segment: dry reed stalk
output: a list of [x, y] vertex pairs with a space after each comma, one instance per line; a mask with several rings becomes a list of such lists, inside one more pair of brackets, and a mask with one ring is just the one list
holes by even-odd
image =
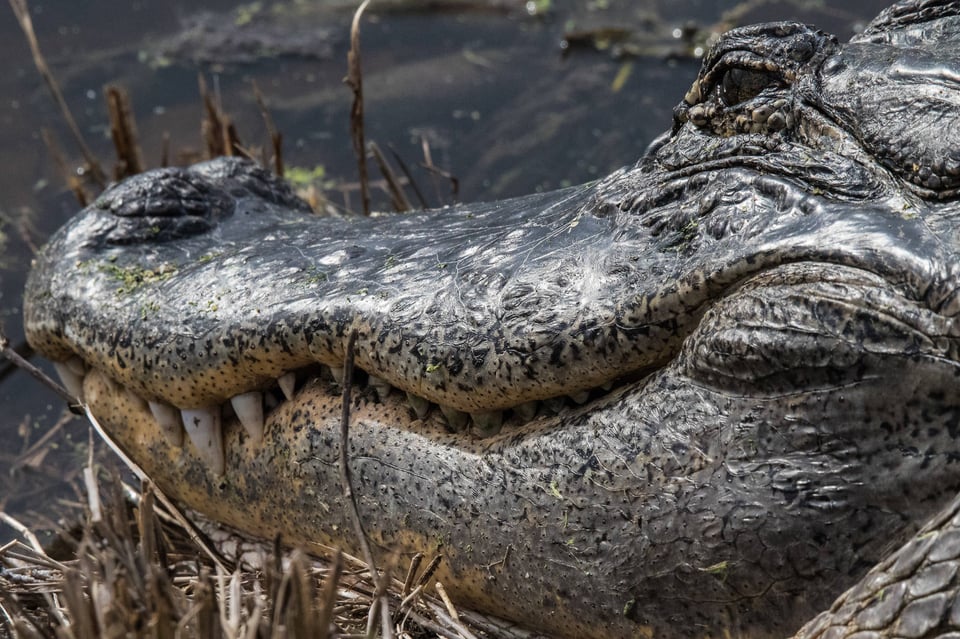
[[115, 85], [108, 85], [104, 90], [105, 99], [107, 103], [111, 134], [116, 154], [117, 161], [114, 167], [114, 179], [119, 180], [142, 172], [146, 169], [143, 163], [135, 119], [131, 110], [129, 96], [125, 90]]
[[93, 199], [84, 187], [83, 180], [77, 176], [76, 172], [70, 170], [64, 154], [58, 143], [51, 133], [46, 127], [41, 127], [41, 137], [53, 160], [59, 174], [78, 202], [81, 207], [87, 206]]
[[[453, 174], [438, 167], [433, 163], [432, 155], [429, 143], [426, 138], [421, 137], [421, 145], [424, 157], [424, 161], [421, 163], [421, 167], [425, 169], [433, 175], [446, 179], [450, 182], [451, 190], [451, 197], [454, 202], [458, 199], [459, 187], [459, 180]], [[439, 189], [434, 181], [438, 196], [440, 198]]]
[[[254, 79], [252, 85], [254, 96], [269, 136], [273, 153], [273, 166], [274, 172], [278, 177], [283, 177], [285, 169], [284, 164], [282, 148], [282, 143], [283, 137], [281, 132], [277, 130], [272, 117], [268, 109], [263, 95], [258, 84]], [[265, 158], [264, 167], [269, 165]]]
[[410, 211], [412, 207], [404, 192], [402, 187], [395, 173], [391, 167], [377, 144], [370, 141], [368, 147], [376, 162], [386, 182], [392, 205], [395, 211], [400, 212]]
[[367, 631], [370, 635], [370, 628], [376, 612], [380, 612], [382, 633], [386, 639], [392, 639], [392, 629], [388, 602], [384, 594], [389, 577], [378, 573], [359, 511], [352, 485], [352, 479], [348, 456], [350, 410], [357, 331], [353, 330], [350, 335], [346, 348], [344, 364], [341, 419], [340, 424], [340, 448], [339, 463], [342, 494], [350, 509], [351, 522], [365, 561], [368, 567], [371, 581], [374, 585], [376, 593], [370, 613]]
[[104, 188], [107, 182], [106, 175], [99, 163], [87, 144], [45, 59], [40, 49], [33, 26], [26, 0], [9, 0], [9, 3], [29, 45], [35, 66], [43, 78], [52, 96], [60, 109], [61, 114], [68, 126], [87, 164], [91, 177], [100, 188]]
[[408, 183], [413, 190], [418, 200], [420, 208], [425, 209], [429, 207], [424, 196], [417, 183], [411, 173], [408, 166], [399, 153], [391, 146], [389, 146], [390, 151], [406, 178]]
[[206, 158], [210, 159], [222, 156], [238, 156], [250, 158], [251, 154], [244, 149], [235, 126], [230, 117], [223, 111], [218, 97], [211, 93], [203, 76], [198, 75], [198, 85], [205, 115], [201, 127], [201, 135], [204, 145]]
[[364, 215], [370, 215], [370, 207], [369, 182], [366, 160], [366, 147], [364, 139], [364, 111], [361, 62], [360, 55], [360, 37], [359, 33], [360, 19], [370, 0], [364, 0], [355, 13], [352, 22], [350, 36], [351, 45], [348, 54], [348, 73], [345, 79], [346, 84], [351, 88], [354, 96], [351, 108], [350, 122], [351, 126], [351, 135], [354, 151], [357, 157], [362, 209]]

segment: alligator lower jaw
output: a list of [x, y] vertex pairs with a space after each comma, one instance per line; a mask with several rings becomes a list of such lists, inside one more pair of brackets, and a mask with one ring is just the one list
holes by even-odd
[[[85, 376], [83, 390], [90, 410], [114, 441], [167, 496], [219, 523], [262, 539], [282, 539], [283, 543], [320, 555], [332, 546], [360, 556], [339, 478], [341, 398], [328, 384], [313, 383], [301, 388], [293, 401], [283, 403], [267, 416], [263, 442], [257, 445], [233, 419], [225, 422], [223, 442], [227, 471], [215, 474], [207, 459], [190, 444], [175, 447], [156, 426], [147, 403], [95, 369]], [[500, 616], [511, 610], [511, 617], [556, 636], [594, 639], [635, 636], [639, 626], [622, 618], [588, 618], [549, 587], [539, 600], [531, 594], [542, 590], [518, 546], [511, 555], [511, 542], [480, 526], [466, 524], [468, 538], [453, 538], [444, 514], [438, 513], [435, 527], [416, 525], [410, 520], [419, 516], [413, 503], [401, 500], [413, 513], [383, 506], [392, 502], [384, 494], [394, 488], [369, 472], [371, 462], [403, 468], [411, 461], [434, 467], [434, 474], [453, 472], [466, 476], [478, 468], [494, 468], [497, 452], [517, 441], [512, 436], [483, 441], [449, 433], [439, 415], [424, 421], [415, 420], [409, 428], [394, 425], [410, 423], [408, 406], [398, 392], [380, 403], [360, 393], [353, 396], [349, 445], [355, 495], [377, 559], [404, 565], [414, 553], [444, 557], [432, 581], [441, 581], [459, 606]], [[503, 594], [504, 585], [519, 581], [528, 580], [529, 601], [517, 601], [517, 593]], [[526, 434], [539, 435], [556, 427], [557, 420], [539, 420], [523, 429]], [[619, 601], [623, 594], [593, 590], [582, 597]], [[413, 493], [419, 485], [415, 473], [401, 490]], [[425, 482], [424, 491], [436, 489]]]
[[[339, 441], [339, 423], [342, 412], [341, 397], [327, 384], [316, 382], [301, 388], [294, 400], [283, 403], [266, 416], [263, 441], [254, 441], [235, 419], [224, 420], [220, 443], [226, 467], [219, 470], [210, 463], [209, 452], [197, 446], [191, 438], [177, 444], [157, 426], [149, 404], [95, 368], [84, 377], [83, 392], [90, 411], [110, 436], [164, 491], [213, 519], [266, 538], [282, 533], [286, 541], [304, 544], [342, 544], [343, 540], [322, 530], [305, 530], [299, 525], [288, 525], [275, 509], [276, 501], [268, 495], [316, 491], [331, 496], [337, 494], [339, 487], [306, 486], [295, 469], [300, 458], [316, 457], [317, 453], [303, 448], [301, 433], [310, 430], [321, 432], [329, 446], [329, 462], [337, 465]], [[407, 419], [408, 409], [398, 397], [377, 403], [359, 395], [353, 403], [352, 423], [359, 429], [372, 422], [387, 423], [392, 419]], [[414, 432], [431, 439], [451, 438], [435, 420], [414, 422], [418, 427]], [[252, 490], [249, 498], [238, 504], [223, 500], [219, 495], [245, 489]], [[466, 443], [478, 443], [464, 437]]]

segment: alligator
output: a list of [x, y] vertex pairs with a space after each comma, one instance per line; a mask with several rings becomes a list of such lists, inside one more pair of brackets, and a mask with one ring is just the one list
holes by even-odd
[[[23, 309], [28, 339], [132, 458], [171, 496], [214, 520], [248, 533], [316, 550], [322, 544], [358, 552], [338, 466], [343, 386], [350, 388], [348, 456], [358, 508], [378, 557], [443, 554], [438, 577], [456, 602], [556, 637], [787, 637], [809, 620], [806, 636], [842, 636], [855, 630], [920, 637], [960, 626], [960, 610], [949, 610], [958, 591], [960, 448], [960, 1], [904, 0], [887, 9], [846, 45], [808, 25], [784, 22], [737, 28], [719, 38], [674, 114], [674, 125], [636, 162], [594, 183], [502, 201], [367, 218], [316, 216], [285, 184], [249, 162], [229, 159], [151, 171], [113, 186], [59, 230], [35, 259]], [[347, 385], [344, 367], [349, 354], [356, 365]]]

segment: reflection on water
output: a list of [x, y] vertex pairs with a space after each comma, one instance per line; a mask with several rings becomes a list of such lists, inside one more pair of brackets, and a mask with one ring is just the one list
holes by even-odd
[[[670, 125], [670, 114], [696, 72], [697, 62], [689, 56], [721, 25], [779, 19], [810, 21], [845, 38], [886, 2], [593, 1], [462, 0], [443, 12], [416, 11], [413, 0], [380, 0], [381, 12], [369, 14], [362, 31], [368, 138], [395, 150], [414, 168], [423, 160], [422, 141], [428, 142], [434, 163], [458, 176], [462, 200], [491, 199], [590, 180], [636, 159], [650, 140]], [[100, 89], [115, 81], [130, 89], [148, 164], [156, 164], [168, 135], [173, 149], [197, 148], [200, 113], [196, 91], [198, 71], [203, 71], [236, 121], [246, 145], [257, 148], [267, 140], [250, 88], [252, 78], [261, 86], [284, 138], [286, 163], [338, 183], [353, 182], [355, 166], [348, 135], [349, 92], [342, 84], [351, 2], [331, 0], [318, 4], [290, 2], [238, 4], [220, 0], [178, 5], [154, 0], [78, 2], [39, 0], [30, 3], [39, 40], [87, 139], [101, 157], [108, 157], [109, 143]], [[0, 51], [6, 71], [0, 79], [0, 231], [7, 236], [0, 273], [0, 318], [14, 344], [22, 341], [18, 303], [34, 242], [39, 243], [77, 209], [40, 138], [40, 128], [50, 127], [72, 166], [78, 157], [31, 61], [27, 47], [12, 19], [0, 20]], [[33, 466], [22, 466], [21, 453], [41, 438], [62, 414], [61, 402], [22, 373], [0, 368], [0, 494], [0, 508], [21, 515], [28, 509], [48, 513], [64, 479], [73, 480], [85, 457], [86, 427], [75, 420], [52, 437], [53, 449]], [[448, 184], [416, 172], [431, 206], [449, 201]], [[564, 55], [561, 43], [566, 33], [572, 46]], [[0, 544], [10, 532], [0, 527]]]

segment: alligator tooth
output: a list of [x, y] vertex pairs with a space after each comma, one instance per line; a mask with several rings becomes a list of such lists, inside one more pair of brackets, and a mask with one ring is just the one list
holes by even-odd
[[287, 400], [292, 400], [294, 395], [296, 378], [294, 372], [289, 372], [278, 378], [277, 382], [280, 388]]
[[385, 400], [389, 394], [392, 387], [387, 381], [379, 377], [370, 374], [368, 380], [369, 385], [373, 388], [381, 402]]
[[604, 391], [609, 391], [613, 389], [614, 384], [613, 380], [612, 380], [600, 385], [600, 388]]
[[529, 401], [513, 407], [514, 414], [523, 422], [529, 422], [535, 418], [539, 406], [539, 402], [535, 400]]
[[164, 403], [150, 401], [148, 404], [150, 410], [169, 444], [176, 447], [181, 447], [183, 440], [183, 429], [179, 411], [174, 407]]
[[588, 390], [584, 390], [575, 393], [569, 394], [568, 397], [574, 402], [579, 405], [586, 403], [589, 399], [590, 394]]
[[477, 436], [482, 438], [497, 435], [501, 430], [503, 418], [503, 411], [490, 411], [469, 413], [473, 420], [473, 427], [472, 432]]
[[240, 422], [250, 437], [251, 443], [255, 445], [259, 444], [262, 440], [264, 429], [263, 393], [256, 391], [236, 395], [231, 398], [230, 402]]
[[211, 469], [216, 476], [224, 473], [225, 463], [221, 425], [220, 407], [212, 408], [182, 409], [181, 413], [185, 430], [201, 458], [210, 465]]
[[331, 374], [334, 380], [338, 384], [342, 384], [344, 376], [344, 367], [332, 367], [331, 365], [330, 370]]
[[449, 429], [453, 432], [462, 432], [468, 427], [470, 419], [469, 414], [458, 410], [451, 407], [440, 404], [439, 406], [448, 423]]
[[429, 401], [425, 399], [408, 392], [405, 394], [410, 405], [419, 419], [423, 420], [429, 412], [431, 405]]
[[69, 393], [79, 401], [83, 402], [83, 382], [84, 376], [75, 372], [68, 363], [55, 362], [54, 367], [60, 378], [63, 385]]

